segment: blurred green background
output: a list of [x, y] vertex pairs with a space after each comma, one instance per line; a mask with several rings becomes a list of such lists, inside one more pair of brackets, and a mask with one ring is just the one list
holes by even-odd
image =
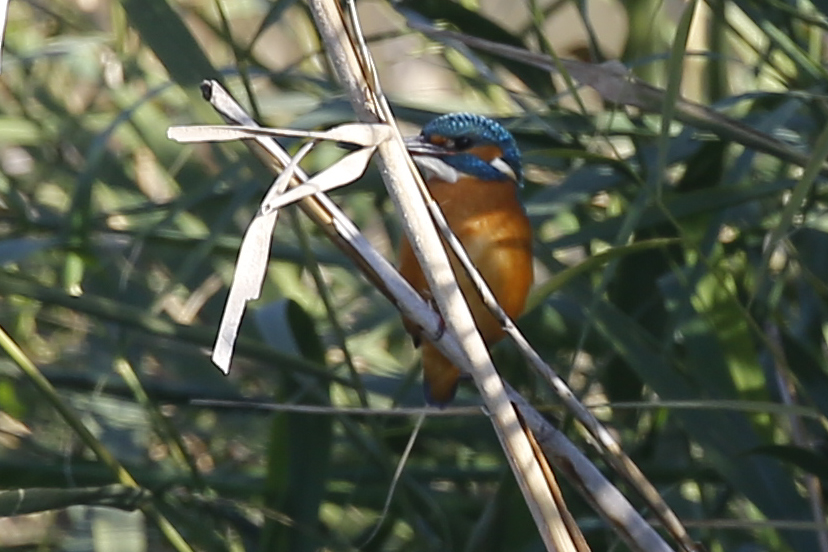
[[[230, 377], [224, 378], [208, 360], [242, 233], [272, 177], [241, 144], [184, 146], [165, 139], [169, 125], [219, 122], [197, 89], [202, 78], [219, 78], [263, 124], [315, 130], [355, 119], [331, 74], [306, 6], [301, 1], [61, 1], [11, 3], [0, 80], [0, 489], [0, 516], [0, 531], [3, 550], [481, 550], [541, 550], [540, 541], [487, 419], [481, 415], [427, 417], [385, 517], [381, 515], [395, 467], [415, 424], [412, 417], [285, 413], [190, 404], [193, 399], [274, 401], [289, 405], [385, 408], [422, 405], [418, 357], [392, 307], [300, 212], [288, 208], [277, 227], [263, 298], [248, 310]], [[536, 230], [537, 290], [520, 326], [542, 354], [597, 413], [709, 551], [828, 551], [823, 504], [826, 468], [828, 223], [822, 161], [828, 151], [825, 56], [828, 3], [790, 0], [616, 1], [371, 1], [356, 3], [386, 91], [408, 132], [443, 112], [461, 110], [497, 116], [517, 137], [528, 169], [524, 200]], [[643, 80], [667, 90], [667, 106], [644, 110], [606, 103], [591, 89], [570, 89], [562, 77], [410, 30], [408, 22], [431, 22], [476, 36], [582, 61], [621, 60]], [[727, 135], [686, 126], [671, 118], [678, 93], [728, 115], [812, 158], [805, 167], [741, 146]], [[391, 259], [400, 228], [377, 173], [372, 168], [361, 181], [332, 195], [380, 250]], [[526, 369], [513, 347], [504, 342], [493, 352], [503, 375], [534, 403], [547, 409], [580, 446], [590, 451], [544, 384]], [[564, 494], [594, 551], [627, 549], [565, 482]], [[326, 145], [304, 163], [311, 173], [329, 165], [342, 152]], [[456, 404], [479, 404], [473, 385], [464, 385]]]

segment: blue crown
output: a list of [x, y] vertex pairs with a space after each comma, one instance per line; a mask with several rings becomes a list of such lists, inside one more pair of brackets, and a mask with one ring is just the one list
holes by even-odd
[[513, 171], [518, 184], [522, 185], [523, 177], [520, 152], [512, 135], [499, 122], [483, 116], [467, 113], [451, 113], [432, 120], [423, 127], [421, 136], [430, 142], [435, 143], [435, 138], [449, 141], [455, 148], [447, 147], [447, 155], [439, 155], [440, 159], [457, 170], [485, 180], [510, 180], [512, 177], [471, 153], [462, 150], [482, 146], [497, 146], [502, 153], [501, 158]]

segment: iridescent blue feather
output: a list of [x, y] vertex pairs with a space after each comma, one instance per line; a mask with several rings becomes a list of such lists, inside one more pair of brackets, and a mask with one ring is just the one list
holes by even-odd
[[[496, 145], [502, 152], [502, 160], [511, 167], [517, 178], [518, 184], [522, 185], [523, 177], [520, 152], [512, 135], [498, 122], [486, 117], [469, 113], [451, 113], [434, 119], [424, 126], [421, 135], [427, 139], [435, 136], [455, 140], [459, 138], [470, 138], [475, 146]], [[461, 151], [440, 157], [444, 162], [461, 172], [486, 180], [506, 180], [512, 178], [490, 164], [472, 154]]]

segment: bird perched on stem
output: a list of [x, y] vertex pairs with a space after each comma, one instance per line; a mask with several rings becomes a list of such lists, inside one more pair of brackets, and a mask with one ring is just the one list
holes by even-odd
[[[532, 229], [518, 196], [523, 177], [519, 151], [512, 135], [498, 122], [482, 116], [465, 113], [454, 113], [439, 117], [426, 124], [419, 135], [407, 140], [408, 149], [421, 171], [431, 194], [440, 207], [450, 227], [491, 289], [498, 302], [511, 319], [522, 313], [533, 279], [532, 252]], [[426, 399], [431, 404], [443, 405], [453, 400], [461, 372], [430, 343], [426, 342], [421, 349]], [[451, 264], [480, 334], [489, 347], [503, 337], [504, 330], [482, 301], [456, 256], [449, 252]], [[432, 294], [409, 242], [403, 238], [400, 247], [400, 273], [426, 300], [431, 300]], [[406, 327], [418, 342], [419, 328], [405, 320]]]

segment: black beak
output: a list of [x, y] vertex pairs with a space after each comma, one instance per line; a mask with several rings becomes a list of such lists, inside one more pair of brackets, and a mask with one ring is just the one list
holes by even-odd
[[412, 156], [440, 156], [450, 153], [447, 149], [436, 145], [426, 140], [424, 136], [421, 134], [414, 136], [406, 137], [404, 140], [406, 147]]

